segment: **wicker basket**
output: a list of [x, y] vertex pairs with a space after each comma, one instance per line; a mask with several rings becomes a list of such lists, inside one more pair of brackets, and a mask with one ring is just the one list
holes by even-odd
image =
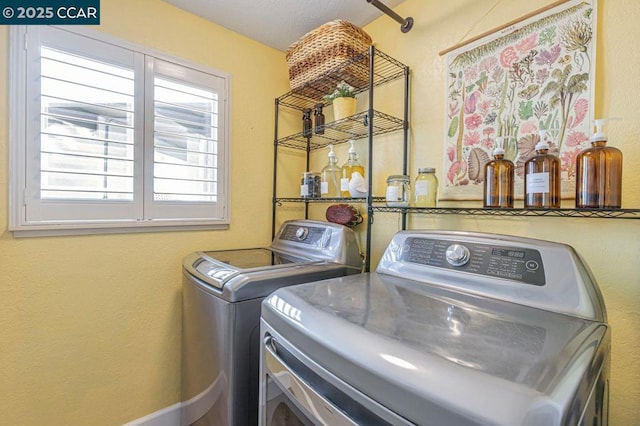
[[[289, 77], [292, 90], [300, 87], [323, 76], [328, 72], [340, 69], [336, 76], [337, 79], [342, 80], [355, 87], [365, 87], [368, 83], [368, 60], [365, 56], [357, 57], [367, 51], [372, 42], [371, 37], [360, 28], [344, 20], [336, 20], [325, 24], [308, 33], [299, 40], [290, 46], [286, 52], [286, 58], [289, 69]], [[328, 87], [314, 87], [328, 94], [335, 88], [336, 81], [324, 82]], [[351, 59], [354, 61], [343, 68], [339, 67]]]

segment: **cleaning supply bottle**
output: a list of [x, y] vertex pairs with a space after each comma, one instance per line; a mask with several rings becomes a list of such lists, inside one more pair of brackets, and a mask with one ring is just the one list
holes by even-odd
[[524, 208], [560, 208], [561, 190], [561, 163], [559, 158], [549, 153], [549, 145], [546, 140], [546, 130], [540, 130], [540, 141], [535, 145], [536, 154], [525, 162], [525, 187]]
[[338, 160], [333, 150], [333, 145], [329, 145], [328, 164], [321, 170], [321, 197], [334, 198], [340, 197], [340, 181], [342, 174], [342, 169], [338, 164]]
[[484, 194], [483, 199], [485, 208], [514, 208], [514, 172], [515, 168], [512, 161], [505, 158], [504, 139], [509, 138], [509, 136], [496, 137], [496, 143], [492, 154], [494, 158], [485, 165], [485, 171]]
[[350, 146], [348, 153], [349, 157], [347, 161], [342, 167], [342, 174], [340, 182], [340, 189], [342, 197], [356, 197], [360, 195], [356, 195], [352, 194], [349, 189], [349, 183], [352, 178], [353, 173], [356, 172], [360, 174], [360, 177], [364, 178], [364, 167], [359, 163], [358, 159], [358, 155], [355, 151], [354, 146], [354, 141], [349, 139]]
[[584, 150], [576, 156], [576, 208], [587, 208], [616, 209], [621, 208], [622, 154], [619, 149], [607, 146], [607, 136], [603, 131], [604, 119], [595, 120], [596, 132], [591, 138], [591, 147]]

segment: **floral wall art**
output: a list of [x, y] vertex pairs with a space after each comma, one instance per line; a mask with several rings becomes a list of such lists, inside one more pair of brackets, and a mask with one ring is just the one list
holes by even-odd
[[441, 199], [482, 199], [485, 164], [491, 159], [496, 137], [504, 135], [505, 156], [516, 164], [516, 194], [519, 199], [523, 196], [524, 162], [535, 153], [535, 145], [540, 140], [539, 131], [546, 130], [551, 152], [560, 157], [562, 164], [562, 194], [565, 199], [574, 196], [576, 155], [589, 145], [589, 137], [592, 131], [595, 36], [595, 7], [592, 1], [573, 1], [562, 3], [459, 48], [447, 54], [445, 162], [444, 167], [446, 175]]

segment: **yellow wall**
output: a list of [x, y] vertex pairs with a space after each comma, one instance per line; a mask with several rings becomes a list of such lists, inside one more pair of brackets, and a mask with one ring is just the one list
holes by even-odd
[[[582, 254], [598, 281], [606, 301], [612, 333], [611, 425], [640, 425], [640, 288], [640, 220], [620, 220], [553, 218], [512, 218], [429, 216], [412, 219], [411, 227], [468, 230], [511, 234], [557, 241], [572, 245]], [[466, 0], [444, 1], [407, 0], [395, 9], [402, 16], [413, 16], [416, 25], [408, 34], [401, 34], [398, 23], [386, 17], [377, 20], [365, 28], [380, 49], [411, 67], [412, 72], [410, 118], [411, 172], [414, 176], [418, 167], [436, 166], [441, 183], [445, 179], [442, 174], [445, 78], [446, 64], [438, 52], [549, 4], [552, 0]], [[615, 122], [608, 129], [610, 143], [624, 152], [623, 208], [640, 208], [640, 174], [635, 166], [640, 160], [640, 121], [637, 117], [640, 106], [640, 56], [636, 54], [635, 44], [640, 38], [640, 9], [636, 0], [600, 0], [598, 6], [598, 27], [596, 85], [596, 116], [623, 117], [623, 121]], [[377, 213], [374, 226], [374, 265], [394, 231], [399, 229], [396, 215]], [[375, 178], [380, 188], [384, 184], [384, 178], [399, 171], [392, 166], [380, 171]]]
[[273, 98], [288, 90], [286, 65], [283, 54], [156, 0], [107, 0], [101, 2], [101, 25], [99, 31], [228, 72], [232, 75], [231, 133], [232, 137], [232, 188], [231, 225], [229, 231], [152, 233], [140, 234], [14, 239], [8, 230], [8, 27], [0, 27], [0, 237], [0, 423], [10, 425], [117, 425], [136, 419], [178, 402], [180, 389], [181, 258], [195, 250], [260, 246], [268, 243], [271, 237], [270, 218], [273, 118]]
[[[106, 0], [101, 3], [102, 25], [100, 31], [229, 72], [232, 76], [232, 223], [229, 231], [191, 232], [15, 239], [8, 231], [8, 66], [6, 53], [0, 58], [0, 81], [4, 89], [0, 98], [0, 206], [0, 343], [0, 422], [13, 425], [111, 425], [124, 423], [176, 403], [179, 399], [181, 257], [195, 250], [265, 245], [270, 239], [270, 218], [273, 98], [288, 90], [284, 55], [156, 0]], [[640, 221], [588, 219], [453, 217], [433, 216], [412, 220], [413, 227], [490, 231], [554, 240], [573, 245], [591, 266], [606, 298], [613, 334], [611, 424], [628, 425], [639, 423], [640, 387], [640, 315], [637, 306], [640, 296], [640, 243], [638, 237]], [[366, 27], [380, 49], [409, 65], [412, 71], [411, 120], [411, 171], [421, 166], [436, 166], [441, 182], [445, 64], [438, 51], [550, 3], [542, 0], [407, 0], [396, 9], [403, 16], [412, 15], [417, 23], [409, 34], [401, 34], [396, 23], [385, 16]], [[597, 115], [625, 117], [609, 130], [611, 143], [624, 150], [624, 207], [640, 207], [639, 178], [633, 167], [640, 159], [640, 122], [634, 116], [640, 108], [638, 72], [640, 59], [631, 48], [640, 35], [637, 23], [640, 18], [636, 0], [601, 0], [598, 8]], [[399, 223], [394, 215], [377, 214], [374, 232], [374, 263]], [[398, 172], [396, 162], [376, 173], [376, 186], [382, 189], [386, 175]], [[8, 28], [0, 27], [2, 52], [8, 52]], [[398, 155], [392, 143], [382, 145], [388, 158]], [[393, 89], [381, 98], [392, 105]], [[340, 163], [346, 159], [346, 149], [340, 149]], [[297, 173], [286, 177], [297, 186]]]

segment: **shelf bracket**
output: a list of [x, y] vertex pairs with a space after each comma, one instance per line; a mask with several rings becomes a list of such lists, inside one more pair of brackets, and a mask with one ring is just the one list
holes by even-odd
[[369, 3], [396, 21], [401, 24], [401, 30], [404, 34], [410, 31], [413, 26], [414, 21], [412, 17], [403, 18], [396, 13], [390, 8], [384, 4], [379, 0], [365, 0]]

